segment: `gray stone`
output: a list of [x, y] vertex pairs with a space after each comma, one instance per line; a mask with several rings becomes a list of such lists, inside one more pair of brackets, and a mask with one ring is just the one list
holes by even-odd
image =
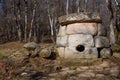
[[39, 46], [34, 42], [30, 42], [26, 43], [23, 47], [27, 49], [28, 50], [34, 50]]
[[93, 39], [95, 39], [95, 47], [100, 48], [107, 47], [105, 48], [110, 47], [109, 39], [107, 37], [101, 36], [97, 36]]
[[96, 35], [101, 36], [106, 36], [107, 34], [107, 30], [105, 26], [103, 26], [100, 22], [98, 25], [98, 34]]
[[112, 55], [112, 51], [111, 48], [103, 48], [100, 52], [101, 59], [102, 58], [107, 58], [111, 56]]
[[59, 32], [57, 36], [62, 37], [66, 35], [66, 26], [60, 26]]
[[88, 71], [84, 72], [78, 75], [80, 77], [95, 77], [95, 73], [91, 72], [86, 72]]
[[94, 41], [92, 35], [88, 35], [80, 34], [76, 34], [74, 35], [69, 35], [68, 42], [68, 46], [72, 46], [77, 47], [75, 46], [82, 45], [88, 47], [93, 47], [94, 45]]
[[67, 27], [66, 35], [67, 34], [87, 34], [90, 35], [88, 34], [95, 35], [97, 34], [97, 23], [76, 23], [72, 24], [69, 24]]
[[65, 57], [65, 48], [64, 47], [61, 47], [57, 48], [57, 49], [60, 57], [63, 58]]
[[62, 37], [57, 37], [56, 44], [58, 47], [63, 47], [67, 46], [68, 35], [67, 37], [67, 35]]
[[91, 13], [93, 14], [89, 13], [83, 12], [85, 13], [81, 12], [83, 13], [75, 13], [63, 16], [59, 17], [59, 23], [63, 25], [69, 24], [77, 22], [101, 22], [101, 18], [100, 18], [99, 14], [95, 13]]

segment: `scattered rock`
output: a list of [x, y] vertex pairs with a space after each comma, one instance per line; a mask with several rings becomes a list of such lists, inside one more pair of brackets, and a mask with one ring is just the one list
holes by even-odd
[[112, 56], [112, 52], [111, 48], [103, 48], [100, 52], [100, 57], [103, 58], [110, 58], [108, 57]]
[[95, 77], [95, 74], [91, 72], [84, 72], [78, 75], [80, 77]]
[[97, 78], [101, 78], [105, 76], [104, 74], [96, 74], [96, 75]]
[[33, 50], [34, 50], [39, 46], [34, 42], [29, 42], [23, 45], [25, 46], [22, 46], [28, 50], [28, 51]]

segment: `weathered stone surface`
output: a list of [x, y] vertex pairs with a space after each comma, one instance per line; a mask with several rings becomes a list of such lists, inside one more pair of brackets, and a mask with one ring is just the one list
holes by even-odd
[[41, 50], [39, 54], [40, 57], [47, 58], [51, 55], [51, 50], [49, 48], [45, 48]]
[[75, 46], [75, 47], [79, 45], [81, 45], [89, 47], [93, 47], [94, 45], [94, 43], [92, 35], [88, 35], [80, 34], [76, 34], [74, 35], [69, 35], [68, 42], [68, 46]]
[[62, 37], [57, 37], [56, 44], [58, 47], [63, 47], [67, 46], [68, 35], [67, 37], [67, 35]]
[[84, 48], [86, 49], [82, 52], [77, 51], [75, 47], [66, 47], [65, 50], [65, 58], [98, 58], [98, 52], [96, 48]]
[[60, 26], [59, 32], [57, 36], [61, 37], [66, 35], [66, 26]]
[[64, 47], [61, 47], [57, 48], [57, 49], [60, 57], [63, 58], [65, 57], [65, 48]]
[[112, 51], [111, 48], [103, 48], [100, 52], [101, 59], [102, 58], [107, 58], [111, 56], [112, 55]]
[[98, 25], [98, 34], [96, 35], [101, 36], [106, 36], [107, 34], [107, 30], [105, 26], [103, 26], [100, 22]]
[[88, 53], [89, 54], [85, 53], [85, 58], [98, 58], [98, 53], [97, 48], [91, 48], [89, 49], [88, 47]]
[[73, 24], [69, 24], [67, 27], [66, 35], [67, 34], [87, 34], [96, 35], [97, 33], [97, 23], [75, 23]]
[[95, 47], [100, 48], [106, 47], [110, 47], [110, 45], [109, 41], [107, 37], [99, 36], [97, 36], [93, 39], [95, 39]]
[[23, 47], [27, 49], [28, 50], [32, 50], [36, 49], [38, 45], [34, 42], [29, 42], [27, 43], [23, 46]]
[[74, 13], [72, 14], [71, 14], [59, 17], [59, 23], [63, 25], [74, 23], [79, 22], [101, 22], [101, 18], [100, 18], [99, 14], [95, 13], [90, 14], [92, 13]]

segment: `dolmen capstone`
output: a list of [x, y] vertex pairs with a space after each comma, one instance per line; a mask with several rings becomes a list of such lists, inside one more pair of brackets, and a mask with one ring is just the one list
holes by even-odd
[[59, 17], [59, 21], [60, 25], [59, 31], [57, 35], [56, 43], [58, 52], [60, 57], [63, 58], [91, 58], [106, 57], [111, 56], [112, 52], [110, 46], [110, 42], [108, 38], [107, 37], [107, 31], [106, 27], [102, 25], [102, 22], [100, 17], [99, 14], [95, 13], [89, 14], [91, 13], [87, 13], [83, 12], [85, 13], [74, 13], [67, 15], [66, 15]]

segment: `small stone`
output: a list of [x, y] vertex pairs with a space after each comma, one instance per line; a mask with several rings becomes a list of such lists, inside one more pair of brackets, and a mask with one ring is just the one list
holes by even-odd
[[28, 50], [34, 50], [39, 46], [34, 42], [30, 42], [26, 43], [23, 47], [27, 49]]
[[83, 71], [81, 68], [77, 68], [76, 71], [80, 72]]
[[100, 52], [100, 57], [103, 58], [110, 58], [108, 57], [112, 56], [112, 52], [111, 48], [103, 48]]
[[29, 74], [25, 72], [24, 72], [20, 74], [22, 75], [20, 76], [25, 76]]
[[101, 78], [105, 76], [104, 74], [96, 74], [96, 78], [97, 77]]
[[65, 70], [67, 71], [59, 72], [61, 75], [73, 74], [77, 73], [76, 72], [76, 70]]
[[78, 75], [80, 77], [95, 77], [95, 74], [91, 72], [84, 72]]
[[80, 66], [80, 69], [83, 70], [88, 70], [90, 68], [86, 66]]
[[49, 75], [50, 77], [54, 77], [59, 74], [56, 73], [50, 73]]
[[69, 70], [69, 67], [65, 67], [67, 68], [63, 68], [62, 70], [65, 71]]
[[77, 67], [73, 66], [72, 66], [68, 69], [72, 70], [76, 70]]

